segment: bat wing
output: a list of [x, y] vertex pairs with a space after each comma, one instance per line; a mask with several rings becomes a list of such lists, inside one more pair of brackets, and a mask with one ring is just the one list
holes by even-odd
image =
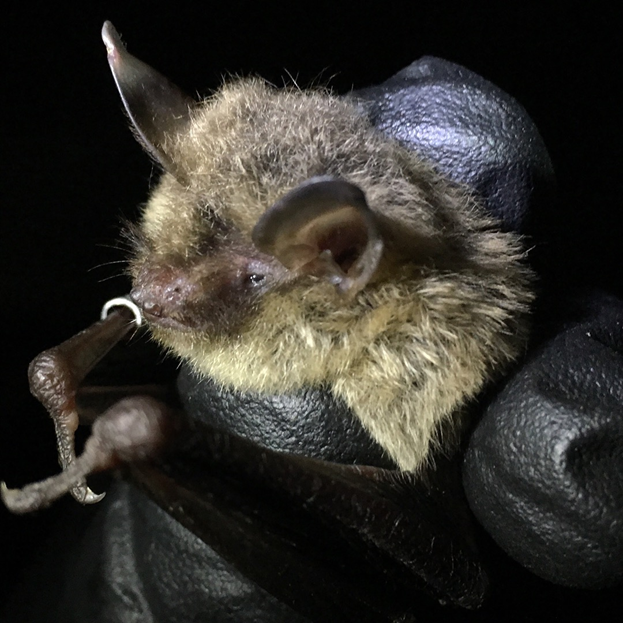
[[129, 478], [171, 515], [254, 582], [313, 621], [395, 621], [424, 610], [442, 617], [437, 601], [472, 609], [482, 604], [488, 583], [471, 536], [471, 522], [456, 480], [454, 485], [449, 464], [442, 482], [424, 484], [409, 476], [388, 469], [337, 464], [267, 449], [235, 435], [219, 431], [203, 423], [192, 422], [169, 453], [159, 464], [131, 464], [127, 469]]

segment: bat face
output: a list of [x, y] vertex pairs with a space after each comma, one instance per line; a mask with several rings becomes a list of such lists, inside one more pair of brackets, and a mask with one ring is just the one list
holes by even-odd
[[283, 392], [306, 386], [326, 385], [352, 409], [364, 426], [403, 470], [421, 469], [434, 447], [451, 443], [438, 435], [442, 426], [451, 438], [460, 428], [460, 408], [521, 351], [526, 338], [526, 311], [532, 295], [517, 236], [501, 232], [468, 192], [444, 179], [428, 164], [375, 129], [355, 102], [320, 91], [277, 90], [257, 80], [234, 82], [200, 104], [190, 101], [163, 77], [124, 51], [113, 28], [105, 25], [104, 34], [115, 79], [140, 141], [166, 170], [148, 202], [135, 235], [136, 251], [131, 261], [132, 298], [140, 306], [158, 342], [219, 383], [244, 391]]

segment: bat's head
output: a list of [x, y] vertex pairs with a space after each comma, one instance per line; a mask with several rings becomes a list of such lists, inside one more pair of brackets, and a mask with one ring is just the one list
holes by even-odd
[[[499, 232], [466, 190], [442, 178], [429, 164], [377, 131], [354, 99], [340, 98], [322, 90], [275, 89], [259, 80], [235, 81], [199, 103], [188, 97], [162, 75], [127, 53], [109, 22], [103, 32], [113, 74], [139, 141], [165, 171], [149, 200], [137, 230], [135, 255], [131, 263], [132, 297], [141, 308], [156, 338], [203, 373], [242, 390], [283, 391], [307, 384], [328, 384], [349, 403], [384, 446], [389, 446], [363, 413], [362, 400], [374, 411], [377, 400], [391, 405], [406, 388], [423, 387], [421, 397], [432, 404], [429, 428], [485, 381], [493, 367], [513, 358], [524, 337], [520, 319], [529, 296], [516, 237]], [[427, 384], [436, 373], [440, 389], [433, 399]], [[359, 396], [364, 385], [374, 396]]]

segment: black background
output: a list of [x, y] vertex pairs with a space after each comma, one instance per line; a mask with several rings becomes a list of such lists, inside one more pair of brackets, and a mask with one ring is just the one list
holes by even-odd
[[[517, 3], [377, 2], [363, 9], [364, 3], [243, 3], [232, 0], [224, 3], [176, 3], [127, 2], [123, 9], [112, 3], [82, 3], [73, 9], [54, 8], [53, 3], [24, 3], [3, 13], [2, 132], [2, 244], [2, 405], [0, 413], [0, 478], [13, 487], [56, 471], [52, 426], [27, 390], [26, 370], [29, 360], [43, 349], [60, 342], [96, 319], [103, 301], [127, 291], [128, 284], [122, 276], [124, 253], [116, 241], [120, 218], [134, 218], [157, 172], [128, 130], [99, 35], [104, 19], [113, 21], [131, 51], [191, 92], [210, 93], [228, 73], [261, 75], [279, 86], [294, 77], [299, 85], [322, 82], [341, 92], [378, 83], [422, 55], [432, 54], [463, 64], [513, 94], [528, 109], [548, 145], [557, 174], [560, 199], [541, 220], [538, 241], [559, 281], [607, 287], [621, 294], [619, 271], [623, 254], [618, 241], [623, 231], [621, 158], [622, 116], [620, 32], [623, 20], [607, 2], [583, 4], [579, 11], [570, 4]], [[46, 531], [70, 502], [63, 502], [36, 516], [14, 518], [0, 507], [4, 529], [1, 540], [3, 567], [19, 566], [36, 549]]]

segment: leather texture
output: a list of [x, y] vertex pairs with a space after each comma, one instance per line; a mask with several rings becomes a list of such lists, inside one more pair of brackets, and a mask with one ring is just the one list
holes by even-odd
[[513, 98], [485, 79], [460, 65], [434, 57], [423, 57], [402, 70], [380, 85], [355, 92], [375, 126], [433, 163], [439, 171], [455, 182], [467, 185], [479, 194], [488, 210], [498, 218], [507, 230], [523, 231], [529, 210], [538, 210], [551, 199], [554, 189], [553, 168], [545, 145], [536, 127], [523, 107]]
[[482, 524], [505, 551], [536, 574], [555, 583], [583, 588], [599, 588], [622, 582], [623, 576], [623, 302], [603, 295], [591, 297], [584, 311], [584, 317], [572, 323], [530, 356], [488, 408], [471, 438], [464, 465], [464, 484], [472, 509]]
[[108, 488], [106, 499], [96, 508], [70, 507], [53, 538], [48, 541], [44, 555], [36, 561], [28, 576], [25, 595], [20, 589], [0, 613], [0, 620], [9, 622], [66, 623], [186, 623], [190, 621], [208, 621], [212, 623], [303, 623], [307, 620], [245, 577], [193, 534], [129, 483], [120, 482]]
[[308, 388], [286, 395], [262, 395], [233, 391], [220, 387], [209, 378], [202, 379], [193, 374], [188, 367], [184, 366], [178, 378], [178, 391], [186, 412], [218, 429], [231, 432], [270, 449], [294, 453], [339, 463], [370, 465], [391, 468], [395, 466], [382, 449], [364, 430], [361, 424], [344, 403], [338, 400], [324, 388]]

